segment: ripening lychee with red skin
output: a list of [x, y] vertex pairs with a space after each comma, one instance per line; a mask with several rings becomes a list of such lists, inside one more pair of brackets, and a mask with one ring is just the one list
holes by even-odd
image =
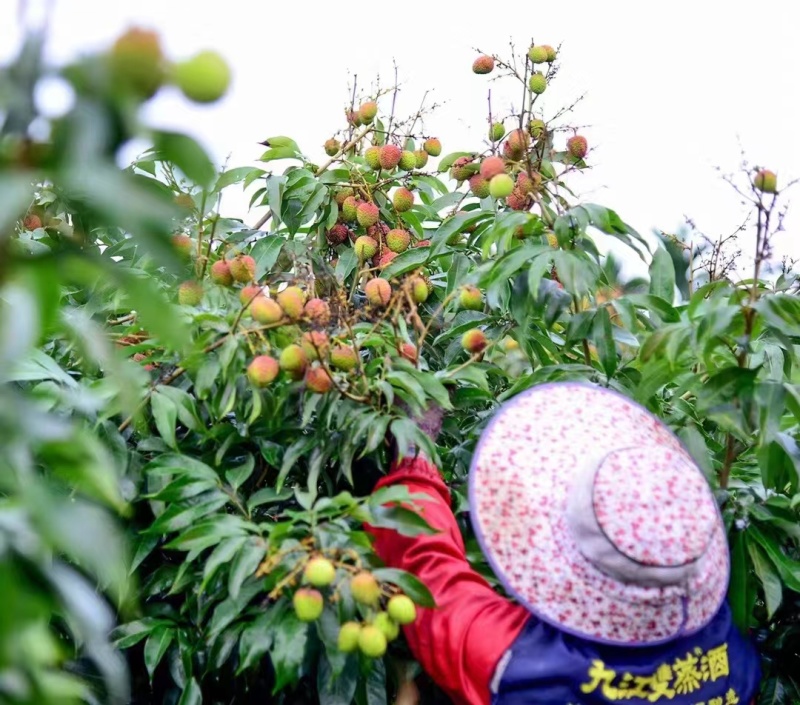
[[357, 353], [351, 346], [341, 345], [336, 347], [331, 351], [330, 358], [331, 365], [338, 370], [346, 372], [350, 371], [356, 367], [357, 363]]
[[477, 74], [489, 74], [494, 68], [494, 59], [490, 56], [486, 55], [482, 55], [475, 60], [472, 67], [473, 72]]
[[761, 169], [755, 174], [753, 182], [755, 188], [763, 193], [772, 194], [777, 193], [777, 175], [773, 172], [767, 169]]
[[389, 231], [386, 237], [386, 245], [393, 253], [401, 253], [408, 249], [411, 239], [410, 234], [406, 231], [402, 229], [394, 229]]
[[456, 159], [453, 163], [450, 173], [450, 177], [458, 181], [463, 181], [470, 178], [474, 172], [472, 165], [472, 158], [467, 156]]
[[378, 242], [373, 238], [369, 236], [361, 236], [356, 239], [354, 246], [355, 253], [359, 261], [364, 261], [374, 256], [378, 250]]
[[350, 581], [350, 587], [351, 593], [355, 601], [366, 606], [373, 606], [377, 604], [381, 593], [379, 584], [373, 574], [367, 571], [361, 571], [354, 576]]
[[379, 222], [374, 225], [367, 228], [367, 235], [379, 243], [383, 241], [391, 228], [385, 222]]
[[398, 353], [399, 351], [400, 356], [412, 363], [416, 363], [418, 359], [418, 350], [416, 346], [410, 343], [402, 343], [399, 348]]
[[527, 210], [531, 204], [526, 194], [525, 194], [515, 187], [506, 199], [506, 204], [513, 210], [520, 211]]
[[475, 354], [482, 352], [487, 347], [487, 340], [485, 334], [479, 329], [475, 328], [467, 331], [462, 337], [462, 347], [468, 352]]
[[407, 171], [413, 170], [416, 166], [416, 157], [413, 151], [405, 150], [401, 153], [401, 157], [399, 162], [399, 166], [402, 170]]
[[330, 345], [328, 335], [323, 331], [312, 330], [304, 333], [300, 344], [308, 360], [318, 360], [327, 356]]
[[177, 234], [172, 236], [172, 242], [173, 246], [182, 258], [187, 259], [191, 257], [193, 248], [193, 242], [192, 238], [184, 234]]
[[421, 277], [415, 276], [410, 279], [409, 286], [411, 292], [412, 298], [416, 303], [422, 303], [426, 301], [430, 293], [428, 285], [426, 281]]
[[162, 85], [166, 76], [163, 54], [158, 34], [150, 30], [132, 27], [116, 39], [109, 53], [109, 65], [115, 85], [122, 85], [145, 98], [151, 98]]
[[508, 151], [508, 157], [513, 160], [520, 160], [530, 145], [530, 137], [525, 130], [515, 129], [509, 133], [505, 145]]
[[480, 168], [480, 174], [485, 180], [490, 180], [498, 174], [501, 174], [505, 172], [505, 162], [501, 157], [495, 156], [486, 157], [481, 163]]
[[38, 215], [34, 214], [28, 214], [23, 220], [23, 227], [28, 231], [33, 231], [38, 229], [42, 227], [42, 220]]
[[277, 294], [276, 298], [278, 303], [288, 317], [293, 320], [299, 320], [303, 314], [306, 297], [304, 292], [298, 286], [290, 286]]
[[489, 182], [485, 177], [480, 174], [476, 174], [469, 178], [469, 185], [470, 189], [475, 196], [482, 199], [489, 196]]
[[294, 378], [297, 379], [302, 376], [308, 364], [308, 359], [302, 347], [296, 344], [291, 344], [282, 350], [279, 359], [280, 368]]
[[539, 72], [534, 72], [529, 79], [529, 88], [531, 92], [537, 95], [544, 93], [547, 87], [547, 80], [543, 73]]
[[347, 197], [342, 204], [341, 210], [343, 219], [347, 222], [354, 222], [357, 218], [357, 210], [359, 203], [358, 199], [354, 196]]
[[263, 296], [259, 296], [250, 304], [249, 311], [251, 316], [257, 322], [266, 325], [274, 324], [282, 320], [284, 316], [283, 310], [280, 306], [274, 299]]
[[522, 194], [534, 193], [541, 186], [541, 175], [534, 171], [531, 176], [526, 172], [523, 171], [518, 174], [516, 182], [516, 189]]
[[240, 291], [239, 298], [242, 305], [248, 305], [259, 296], [263, 295], [262, 287], [255, 285], [250, 285], [245, 287]]
[[462, 308], [469, 310], [474, 310], [478, 311], [483, 309], [483, 298], [481, 292], [477, 287], [470, 285], [466, 285], [462, 289], [459, 295], [459, 301]]
[[400, 187], [393, 195], [393, 205], [397, 212], [405, 212], [412, 208], [414, 201], [414, 194], [408, 189], [404, 187]]
[[327, 155], [333, 157], [339, 152], [341, 148], [341, 144], [337, 139], [332, 138], [327, 140], [324, 144], [324, 150]]
[[548, 45], [542, 45], [545, 50], [546, 50], [547, 54], [547, 63], [551, 63], [555, 61], [557, 57], [557, 52], [552, 46]]
[[330, 308], [327, 302], [319, 298], [312, 298], [305, 304], [304, 311], [305, 318], [315, 325], [320, 326], [326, 326], [330, 320]]
[[440, 140], [437, 138], [427, 138], [423, 144], [423, 149], [428, 155], [433, 157], [437, 157], [441, 154], [442, 146]]
[[357, 221], [362, 227], [366, 228], [377, 223], [380, 215], [380, 210], [374, 203], [364, 202], [357, 207]]
[[358, 110], [345, 110], [345, 114], [347, 122], [351, 125], [357, 127], [361, 125], [361, 121]]
[[239, 255], [228, 262], [229, 268], [234, 280], [238, 282], [248, 282], [252, 281], [255, 275], [256, 263], [253, 257], [246, 255]]
[[321, 616], [324, 606], [323, 596], [318, 590], [307, 588], [300, 588], [295, 593], [293, 597], [293, 606], [298, 619], [303, 622], [311, 622], [316, 620]]
[[272, 357], [267, 355], [261, 355], [254, 358], [248, 366], [247, 371], [247, 376], [249, 380], [254, 386], [261, 387], [265, 387], [272, 383], [278, 375], [280, 368], [278, 361]]
[[379, 277], [368, 280], [364, 288], [365, 294], [370, 304], [382, 307], [387, 305], [391, 299], [392, 289], [390, 283], [386, 280]]
[[364, 153], [364, 158], [368, 166], [373, 170], [377, 170], [381, 167], [380, 158], [380, 147], [374, 145], [367, 148]]
[[423, 240], [421, 240], [417, 242], [412, 246], [414, 247], [426, 247], [431, 245], [431, 241], [427, 239]]
[[326, 232], [326, 239], [329, 244], [334, 247], [340, 245], [348, 240], [350, 233], [349, 228], [341, 223], [336, 223], [331, 229]]
[[227, 260], [218, 260], [210, 267], [210, 277], [214, 283], [223, 286], [231, 286], [233, 283], [233, 279]]
[[381, 168], [389, 170], [395, 168], [400, 162], [402, 155], [402, 150], [397, 145], [387, 144], [380, 148], [379, 160]]
[[381, 254], [375, 266], [382, 270], [390, 264], [398, 255], [398, 253], [388, 250]]
[[305, 380], [306, 388], [311, 392], [319, 394], [324, 394], [330, 391], [333, 385], [333, 381], [325, 369], [321, 367], [314, 367], [308, 369], [305, 374]]
[[178, 287], [178, 300], [181, 305], [192, 306], [196, 306], [201, 302], [203, 294], [203, 287], [199, 282], [193, 281], [185, 281]]
[[422, 169], [427, 165], [428, 159], [428, 153], [423, 149], [415, 150], [414, 153], [416, 162], [415, 167], [418, 169]]
[[377, 115], [378, 109], [377, 103], [374, 101], [369, 101], [360, 106], [358, 113], [362, 124], [371, 124]]
[[567, 140], [567, 149], [571, 156], [577, 159], [582, 159], [586, 156], [588, 148], [588, 144], [585, 137], [578, 135], [574, 135]]

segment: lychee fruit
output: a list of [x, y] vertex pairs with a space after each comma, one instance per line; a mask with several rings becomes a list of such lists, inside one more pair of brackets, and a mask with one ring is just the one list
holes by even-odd
[[470, 285], [466, 285], [461, 290], [458, 298], [462, 308], [469, 310], [482, 310], [483, 306], [483, 300], [481, 292], [477, 287]]
[[374, 203], [364, 202], [357, 206], [357, 222], [363, 227], [368, 227], [378, 222], [380, 213], [379, 209]]
[[544, 93], [547, 87], [547, 80], [543, 73], [539, 72], [534, 72], [529, 79], [529, 88], [531, 92], [538, 95]]
[[351, 621], [342, 625], [339, 632], [337, 640], [337, 646], [338, 650], [344, 653], [351, 653], [357, 650], [359, 646], [359, 638], [362, 627], [359, 623]]
[[544, 63], [548, 61], [549, 54], [547, 48], [547, 47], [543, 46], [533, 46], [529, 48], [528, 56], [532, 63], [537, 64]]
[[399, 212], [406, 212], [413, 206], [414, 200], [414, 194], [408, 189], [404, 187], [400, 187], [393, 195], [393, 204], [395, 209]]
[[505, 128], [503, 124], [499, 122], [495, 122], [490, 126], [489, 135], [489, 139], [492, 141], [498, 141], [504, 137], [505, 133]]
[[384, 169], [390, 170], [396, 167], [400, 162], [402, 155], [402, 151], [398, 146], [391, 144], [387, 144], [380, 148], [379, 159], [380, 166]]
[[367, 228], [367, 235], [372, 238], [377, 242], [382, 242], [385, 238], [386, 234], [390, 231], [390, 227], [385, 222], [379, 222]]
[[495, 156], [486, 157], [481, 163], [480, 168], [480, 175], [485, 179], [490, 180], [495, 176], [505, 172], [505, 162], [501, 157]]
[[398, 255], [398, 253], [388, 250], [381, 254], [378, 260], [375, 264], [381, 270], [388, 266]]
[[331, 365], [336, 369], [347, 372], [355, 368], [357, 364], [357, 353], [351, 346], [341, 345], [336, 347], [331, 351], [330, 358]]
[[278, 375], [280, 368], [278, 361], [272, 357], [267, 355], [261, 355], [254, 358], [248, 366], [247, 371], [247, 377], [254, 386], [261, 387], [265, 387], [272, 383]]
[[410, 343], [404, 342], [399, 347], [398, 351], [400, 356], [412, 363], [416, 363], [418, 358], [418, 350], [416, 346]]
[[377, 277], [368, 281], [364, 288], [365, 295], [371, 305], [381, 307], [386, 306], [389, 302], [391, 297], [392, 291], [390, 283], [385, 279]]
[[399, 625], [405, 625], [413, 623], [416, 619], [416, 607], [413, 601], [407, 595], [396, 595], [389, 599], [387, 607], [387, 611], [390, 618]]
[[416, 166], [416, 157], [413, 151], [405, 150], [401, 152], [401, 157], [399, 163], [400, 168], [405, 171], [409, 171], [413, 170]]
[[341, 144], [337, 139], [332, 138], [327, 140], [324, 144], [324, 150], [327, 155], [333, 157], [339, 152], [341, 148]]
[[313, 324], [319, 326], [326, 326], [330, 320], [330, 308], [327, 302], [319, 298], [312, 298], [305, 304], [304, 311], [305, 317]]
[[557, 52], [552, 46], [548, 45], [542, 45], [545, 50], [546, 50], [547, 54], [547, 62], [550, 63], [554, 62], [557, 57]]
[[[172, 236], [172, 244], [175, 249], [182, 258], [187, 259], [191, 257], [193, 248], [193, 242], [192, 238], [184, 234], [177, 234]], [[37, 229], [35, 228], [27, 228], [30, 229]], [[35, 216], [38, 220], [38, 216]]]
[[491, 180], [489, 186], [490, 193], [493, 198], [498, 199], [505, 198], [511, 194], [514, 188], [514, 180], [508, 175], [504, 173], [494, 176]]
[[350, 582], [350, 588], [353, 598], [359, 603], [368, 606], [373, 606], [377, 604], [381, 593], [379, 584], [373, 574], [367, 571], [361, 571], [354, 576]]
[[321, 367], [315, 367], [307, 369], [305, 376], [305, 380], [306, 388], [313, 393], [324, 394], [330, 391], [333, 385], [332, 379], [326, 370]]
[[361, 121], [358, 110], [349, 110], [345, 109], [345, 114], [347, 122], [351, 125], [357, 127], [361, 125]]
[[422, 277], [418, 276], [413, 276], [409, 283], [412, 299], [417, 303], [422, 303], [427, 300], [429, 293], [428, 285]]
[[355, 222], [357, 218], [357, 209], [359, 202], [356, 197], [352, 196], [346, 198], [341, 207], [342, 216], [346, 222]]
[[399, 625], [391, 619], [388, 613], [384, 612], [379, 612], [375, 617], [372, 624], [381, 631], [386, 638], [387, 642], [390, 642], [396, 639], [399, 635]]
[[485, 334], [480, 329], [474, 328], [464, 333], [462, 337], [462, 347], [467, 351], [474, 354], [482, 352], [487, 347], [487, 340]]
[[245, 287], [240, 291], [239, 298], [242, 305], [246, 305], [262, 294], [262, 287], [255, 285], [250, 285]]
[[465, 156], [455, 160], [450, 171], [450, 177], [458, 181], [463, 181], [470, 178], [475, 172], [474, 166], [472, 163], [472, 158]]
[[380, 629], [372, 625], [367, 625], [361, 629], [358, 638], [358, 644], [359, 648], [363, 654], [371, 658], [380, 658], [385, 654], [387, 647], [387, 639]]
[[364, 153], [364, 158], [367, 164], [372, 169], [377, 171], [380, 167], [380, 147], [374, 145], [367, 148]]
[[474, 62], [472, 68], [473, 72], [477, 74], [489, 74], [494, 68], [495, 61], [491, 56], [485, 55], [480, 55]]
[[203, 293], [203, 287], [199, 282], [193, 281], [185, 281], [178, 287], [178, 300], [181, 305], [192, 306], [198, 305], [202, 299]]
[[233, 279], [228, 262], [225, 260], [218, 260], [210, 267], [210, 277], [214, 283], [223, 286], [231, 286], [233, 283]]
[[559, 247], [559, 243], [557, 237], [551, 230], [546, 233], [546, 239], [548, 243], [551, 247], [555, 248]]
[[541, 184], [541, 175], [534, 171], [531, 176], [526, 172], [522, 171], [517, 175], [516, 188], [518, 190], [523, 194], [531, 193], [538, 189]]
[[403, 253], [409, 246], [411, 238], [409, 233], [402, 229], [394, 229], [389, 231], [386, 237], [386, 245], [391, 252], [398, 253]]
[[349, 187], [342, 187], [344, 188], [337, 189], [334, 196], [334, 200], [340, 207], [348, 197], [354, 196], [354, 192], [353, 188]]
[[290, 286], [277, 294], [276, 298], [278, 303], [288, 317], [293, 320], [298, 320], [302, 317], [306, 298], [306, 296], [302, 289], [296, 286]]
[[23, 227], [28, 231], [32, 231], [41, 228], [43, 224], [41, 219], [38, 215], [34, 214], [28, 214], [23, 220]]
[[469, 185], [470, 189], [475, 196], [482, 199], [489, 196], [489, 181], [480, 174], [476, 174], [469, 178]]
[[293, 604], [295, 612], [299, 620], [305, 622], [311, 622], [316, 620], [321, 616], [324, 607], [323, 596], [318, 590], [307, 588], [299, 588], [295, 593], [293, 597]]
[[415, 150], [414, 153], [416, 162], [415, 167], [418, 169], [422, 169], [427, 165], [428, 159], [428, 153], [423, 149]]
[[228, 262], [230, 272], [234, 280], [238, 282], [249, 282], [253, 280], [255, 274], [256, 264], [254, 258], [248, 255], [239, 255]]
[[763, 193], [772, 194], [777, 193], [777, 175], [772, 171], [765, 169], [761, 169], [755, 174], [753, 183], [755, 188]]
[[358, 114], [362, 124], [371, 124], [377, 115], [378, 111], [378, 104], [374, 101], [369, 101], [361, 105], [358, 111]]
[[132, 28], [123, 33], [114, 43], [109, 54], [109, 64], [115, 82], [127, 87], [144, 98], [151, 98], [163, 84], [165, 73], [163, 55], [158, 34], [152, 31], [139, 28]]
[[197, 103], [211, 103], [220, 99], [228, 90], [231, 79], [231, 73], [228, 64], [216, 51], [207, 50], [198, 53], [194, 57], [176, 64], [173, 71], [173, 78], [176, 84], [186, 97]]
[[567, 140], [567, 149], [571, 156], [577, 159], [582, 159], [586, 156], [588, 147], [587, 141], [585, 137], [578, 135], [574, 135]]
[[538, 118], [530, 121], [528, 128], [529, 134], [535, 139], [537, 139], [543, 135], [546, 129], [546, 125], [544, 121]]
[[301, 341], [301, 346], [308, 360], [316, 360], [326, 356], [329, 348], [329, 340], [327, 334], [323, 331], [308, 331], [303, 334]]
[[378, 249], [378, 244], [375, 239], [369, 236], [361, 236], [356, 239], [354, 246], [355, 253], [358, 259], [362, 262], [374, 256]]
[[283, 319], [284, 315], [283, 311], [280, 306], [274, 299], [263, 296], [258, 296], [250, 305], [249, 311], [253, 319], [257, 322], [266, 325], [277, 323]]
[[437, 138], [429, 138], [424, 141], [423, 145], [423, 149], [428, 155], [433, 157], [437, 157], [441, 154], [442, 146], [440, 140]]
[[527, 132], [519, 129], [515, 129], [509, 133], [508, 137], [504, 145], [504, 155], [511, 160], [518, 160], [522, 158], [530, 143], [530, 138]]
[[300, 346], [296, 344], [291, 344], [283, 349], [279, 357], [280, 368], [295, 378], [299, 378], [305, 370], [308, 364], [308, 360], [306, 354]]
[[506, 203], [512, 210], [521, 211], [527, 210], [531, 204], [529, 202], [527, 195], [515, 187], [511, 194], [506, 199]]
[[329, 244], [334, 247], [339, 245], [347, 241], [350, 235], [350, 230], [343, 223], [336, 223], [331, 229], [326, 232], [326, 239]]

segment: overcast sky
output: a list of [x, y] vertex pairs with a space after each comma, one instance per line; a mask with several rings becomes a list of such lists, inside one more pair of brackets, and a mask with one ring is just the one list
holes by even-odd
[[[516, 86], [471, 73], [476, 46], [487, 52], [507, 53], [511, 39], [524, 51], [533, 36], [536, 42], [561, 46], [561, 72], [544, 97], [546, 117], [584, 93], [586, 97], [569, 117], [590, 141], [592, 171], [573, 177], [573, 186], [588, 199], [611, 207], [638, 229], [675, 231], [687, 214], [711, 234], [730, 231], [742, 219], [738, 199], [715, 170], [736, 171], [742, 147], [751, 161], [777, 171], [781, 183], [800, 176], [800, 101], [797, 86], [800, 64], [796, 35], [800, 20], [800, 4], [794, 0], [673, 0], [659, 3], [630, 0], [513, 3], [406, 1], [392, 4], [309, 1], [189, 0], [55, 0], [51, 18], [53, 60], [62, 60], [105, 45], [131, 23], [159, 30], [169, 56], [180, 58], [202, 48], [215, 48], [228, 57], [236, 79], [223, 103], [197, 109], [169, 90], [161, 93], [147, 110], [151, 123], [185, 129], [202, 140], [220, 162], [229, 156], [231, 166], [253, 163], [263, 150], [256, 142], [273, 135], [291, 135], [308, 155], [323, 159], [321, 144], [341, 125], [353, 73], [366, 90], [380, 74], [382, 86], [391, 82], [393, 59], [398, 64], [402, 86], [397, 113], [414, 113], [425, 90], [443, 106], [425, 119], [425, 132], [441, 137], [445, 151], [480, 149], [485, 131], [487, 88], [492, 88], [494, 110], [505, 114], [519, 101]], [[0, 0], [0, 59], [8, 59], [20, 40], [17, 0]], [[796, 206], [776, 249], [800, 258], [800, 188], [792, 194]], [[260, 213], [246, 215], [247, 199], [233, 193], [225, 207], [253, 223]]]

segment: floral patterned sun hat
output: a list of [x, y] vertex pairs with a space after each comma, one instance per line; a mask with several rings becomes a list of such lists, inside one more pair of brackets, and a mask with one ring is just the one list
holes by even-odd
[[714, 497], [706, 479], [684, 446], [658, 418], [626, 397], [604, 388], [572, 382], [538, 385], [503, 405], [482, 435], [472, 461], [469, 492], [472, 520], [482, 549], [505, 588], [538, 617], [567, 632], [605, 644], [654, 644], [694, 633], [710, 622], [722, 605], [728, 586], [730, 563], [724, 526]]

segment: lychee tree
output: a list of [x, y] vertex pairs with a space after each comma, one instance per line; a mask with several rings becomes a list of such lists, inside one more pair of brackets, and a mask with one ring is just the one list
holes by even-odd
[[[155, 130], [141, 123], [139, 109], [168, 82], [194, 102], [212, 102], [225, 94], [231, 73], [222, 57], [208, 52], [170, 62], [153, 32], [131, 29], [105, 52], [59, 70], [44, 66], [40, 36], [32, 36], [4, 75], [0, 167], [0, 436], [3, 494], [0, 504], [2, 595], [12, 607], [0, 634], [0, 694], [10, 702], [128, 702], [215, 702], [294, 701], [383, 703], [416, 673], [400, 633], [420, 609], [435, 608], [429, 592], [414, 576], [380, 565], [363, 524], [414, 534], [432, 531], [402, 488], [371, 491], [391, 460], [391, 447], [421, 446], [439, 464], [452, 491], [472, 562], [494, 583], [466, 521], [466, 473], [477, 438], [497, 405], [537, 383], [577, 379], [613, 387], [662, 416], [698, 458], [718, 494], [730, 531], [734, 569], [730, 597], [738, 623], [758, 636], [766, 664], [764, 702], [794, 702], [800, 565], [797, 560], [800, 390], [796, 367], [800, 320], [797, 277], [771, 268], [785, 211], [781, 181], [767, 168], [746, 166], [732, 182], [752, 207], [756, 247], [753, 276], [743, 280], [719, 269], [720, 251], [705, 252], [696, 233], [647, 240], [605, 206], [580, 201], [572, 191], [591, 159], [590, 143], [544, 102], [557, 70], [557, 50], [534, 43], [518, 58], [479, 53], [472, 66], [478, 91], [494, 78], [517, 83], [524, 100], [514, 109], [489, 108], [485, 130], [461, 151], [426, 130], [423, 110], [401, 118], [395, 89], [352, 95], [338, 130], [311, 156], [288, 136], [268, 138], [261, 168], [216, 169], [199, 144], [184, 134]], [[72, 84], [76, 101], [61, 118], [41, 117], [32, 98], [37, 83], [53, 73]], [[229, 188], [245, 188], [262, 217], [252, 226], [219, 212], [220, 195]], [[604, 252], [610, 239], [647, 264], [649, 278], [624, 281], [618, 258]], [[443, 432], [434, 444], [412, 420], [431, 404], [445, 410]], [[136, 135], [153, 145], [126, 170], [114, 164], [120, 147]]]

